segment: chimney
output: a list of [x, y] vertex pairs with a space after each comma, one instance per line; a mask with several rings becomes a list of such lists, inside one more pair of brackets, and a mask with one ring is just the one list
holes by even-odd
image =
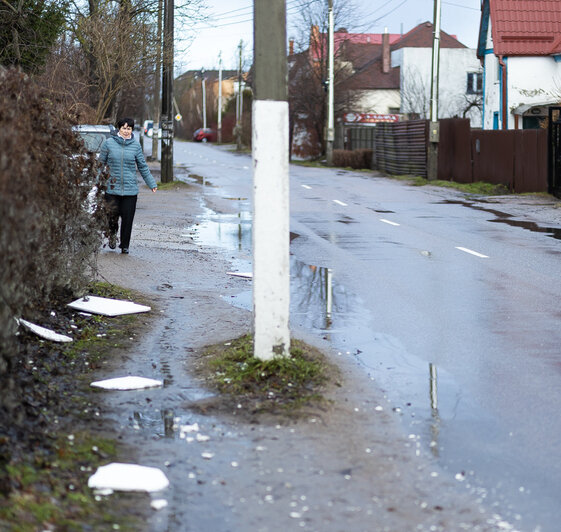
[[289, 56], [292, 56], [294, 53], [294, 40], [292, 37], [289, 41]]
[[389, 73], [390, 69], [390, 48], [389, 35], [388, 31], [386, 27], [382, 36], [382, 69], [383, 73]]

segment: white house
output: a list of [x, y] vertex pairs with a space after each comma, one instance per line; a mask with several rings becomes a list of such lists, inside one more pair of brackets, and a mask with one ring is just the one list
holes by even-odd
[[483, 0], [477, 55], [482, 61], [484, 73], [483, 129], [531, 129], [541, 127], [547, 117], [550, 106], [559, 106], [561, 98], [561, 2], [545, 2], [541, 0]]
[[[438, 118], [448, 118], [456, 116], [470, 119], [471, 127], [481, 127], [482, 68], [474, 49], [467, 48], [454, 37], [441, 31], [439, 78], [439, 91]], [[433, 26], [429, 21], [419, 25], [405, 35], [392, 47], [391, 58], [391, 68], [400, 68], [401, 113], [411, 115], [417, 115], [421, 118], [428, 118], [430, 109], [430, 95], [432, 56]]]

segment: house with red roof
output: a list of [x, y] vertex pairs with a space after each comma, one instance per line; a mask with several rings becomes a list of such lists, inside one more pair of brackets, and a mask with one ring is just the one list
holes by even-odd
[[[405, 34], [353, 34], [341, 29], [334, 33], [335, 65], [335, 94], [336, 146], [342, 147], [342, 127], [358, 126], [374, 126], [380, 122], [425, 118], [429, 116], [433, 34], [433, 23], [423, 22]], [[295, 55], [291, 47], [289, 54], [289, 99], [294, 117], [292, 123], [294, 153], [312, 152], [321, 142], [325, 117], [325, 95], [312, 84], [298, 82], [308, 76], [310, 64], [316, 79], [327, 80], [327, 34], [312, 26], [308, 49]], [[441, 30], [439, 93], [439, 118], [458, 117], [470, 118], [472, 127], [481, 127], [482, 69], [475, 50], [467, 47], [454, 37]]]
[[557, 106], [561, 101], [561, 2], [557, 0], [482, 0], [481, 15], [477, 54], [482, 63], [484, 74], [483, 129], [524, 129], [539, 128], [547, 117], [550, 105]]
[[[334, 34], [336, 68], [346, 73], [345, 78], [338, 88], [349, 93], [345, 101], [352, 102], [353, 108], [347, 109], [347, 113], [384, 115], [389, 114], [399, 114], [401, 118], [427, 118], [429, 113], [433, 36], [433, 23], [424, 21], [405, 34], [351, 34], [340, 30]], [[439, 118], [458, 116], [470, 118], [472, 127], [481, 127], [482, 68], [474, 50], [467, 47], [453, 36], [441, 30], [440, 43]], [[319, 50], [323, 50], [324, 35], [312, 30], [310, 49], [315, 60], [319, 61], [321, 56]]]

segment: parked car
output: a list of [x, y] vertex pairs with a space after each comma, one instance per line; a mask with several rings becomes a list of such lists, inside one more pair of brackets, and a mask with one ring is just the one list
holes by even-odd
[[[153, 125], [153, 121], [151, 120], [145, 120], [143, 126], [143, 131], [146, 136], [152, 136]], [[150, 130], [150, 134], [149, 132]]]
[[73, 131], [77, 132], [83, 141], [88, 152], [95, 153], [99, 153], [102, 144], [104, 140], [117, 132], [113, 125], [78, 125], [72, 127]]
[[197, 142], [212, 142], [216, 140], [216, 135], [214, 130], [210, 128], [199, 128], [194, 132], [193, 136], [193, 140]]

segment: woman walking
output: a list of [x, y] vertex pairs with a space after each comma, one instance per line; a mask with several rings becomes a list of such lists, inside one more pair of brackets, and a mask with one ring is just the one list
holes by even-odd
[[108, 228], [109, 248], [116, 249], [119, 218], [121, 218], [120, 246], [122, 254], [128, 254], [138, 192], [136, 173], [137, 167], [147, 186], [155, 193], [157, 189], [157, 185], [146, 163], [140, 144], [134, 140], [133, 130], [134, 120], [130, 118], [122, 118], [117, 122], [118, 134], [105, 140], [100, 149], [100, 161], [108, 165], [110, 176], [105, 196], [109, 213]]

